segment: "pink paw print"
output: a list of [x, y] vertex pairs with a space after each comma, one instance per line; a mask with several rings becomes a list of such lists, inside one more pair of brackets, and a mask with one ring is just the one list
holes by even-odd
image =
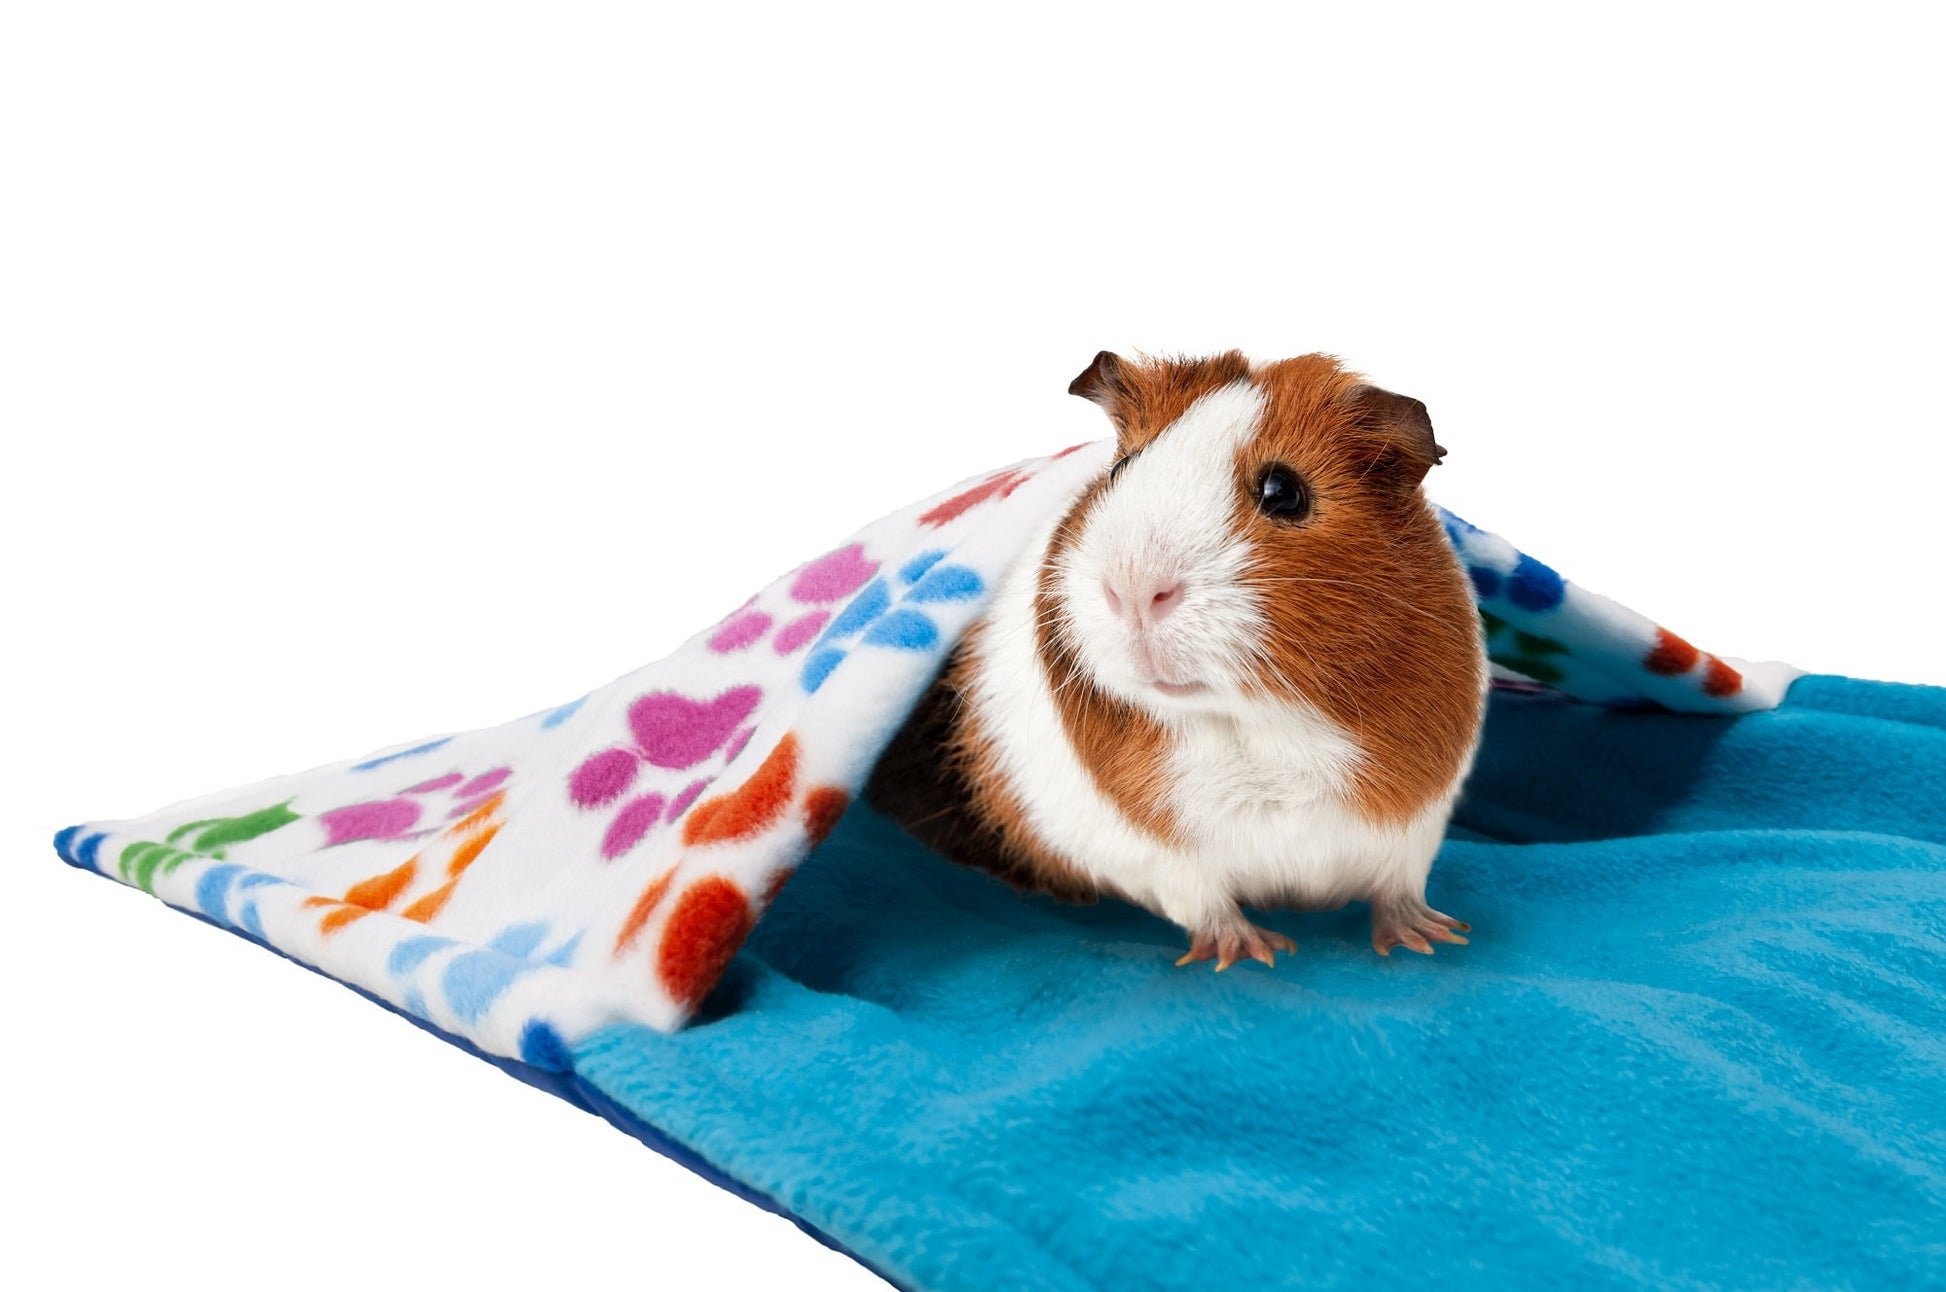
[[[803, 649], [816, 639], [831, 617], [829, 606], [852, 594], [871, 579], [880, 566], [865, 556], [863, 545], [855, 543], [831, 552], [806, 566], [795, 575], [787, 592], [792, 600], [808, 608], [787, 620], [773, 637], [772, 646], [779, 655], [789, 655]], [[748, 604], [718, 626], [706, 644], [714, 652], [723, 655], [745, 650], [761, 641], [776, 623], [771, 615]]]
[[409, 787], [396, 798], [351, 804], [322, 813], [317, 818], [327, 832], [326, 847], [366, 840], [389, 840], [413, 837], [429, 806], [436, 813], [439, 807], [430, 800], [450, 790], [451, 806], [443, 815], [449, 819], [466, 816], [499, 792], [512, 773], [508, 767], [499, 767], [472, 777], [457, 771]]
[[[732, 759], [751, 735], [745, 723], [763, 696], [759, 686], [739, 686], [708, 700], [698, 700], [673, 691], [654, 692], [635, 699], [627, 714], [632, 744], [601, 751], [584, 760], [568, 777], [569, 798], [582, 809], [602, 809], [622, 799], [633, 788], [643, 765], [677, 771], [694, 768], [724, 748]], [[619, 808], [604, 837], [600, 852], [611, 861], [633, 848], [657, 823], [678, 818], [710, 783], [705, 777], [692, 782], [671, 798], [654, 792], [634, 796]]]

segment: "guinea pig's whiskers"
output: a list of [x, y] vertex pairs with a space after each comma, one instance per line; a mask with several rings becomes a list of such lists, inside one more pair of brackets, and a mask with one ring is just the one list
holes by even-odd
[[[1010, 637], [1027, 636], [1033, 649], [1016, 653], [1019, 661], [1015, 671], [1015, 683], [1031, 685], [1032, 674], [1042, 667], [1038, 647], [1038, 639], [1043, 631], [1051, 630], [1057, 634], [1072, 636], [1073, 621], [1065, 606], [1057, 604], [1038, 610], [1029, 618], [1008, 623], [1002, 630]], [[1074, 669], [1050, 693], [1058, 699], [1073, 683], [1082, 680], [1082, 669]]]
[[1415, 615], [1440, 622], [1439, 616], [1389, 591], [1359, 581], [1308, 576], [1288, 576], [1276, 578], [1261, 578], [1254, 581], [1261, 584], [1280, 583], [1301, 583], [1346, 586], [1383, 598]]
[[[1355, 679], [1341, 680], [1338, 675], [1325, 669], [1299, 637], [1286, 638], [1300, 651], [1311, 664], [1315, 689], [1322, 692], [1322, 698], [1342, 702], [1351, 709], [1360, 728], [1365, 724], [1359, 686]], [[1267, 643], [1258, 643], [1253, 650], [1255, 661], [1289, 692], [1303, 696], [1309, 688], [1297, 684], [1270, 653]]]

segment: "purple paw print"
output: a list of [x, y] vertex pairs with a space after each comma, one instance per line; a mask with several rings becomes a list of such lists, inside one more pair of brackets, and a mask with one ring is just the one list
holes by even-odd
[[[748, 739], [750, 730], [745, 724], [762, 698], [761, 688], [741, 685], [706, 701], [667, 691], [640, 696], [628, 709], [628, 723], [633, 743], [592, 754], [573, 770], [568, 779], [569, 798], [582, 809], [605, 808], [629, 794], [644, 764], [669, 771], [696, 767], [726, 745], [734, 753]], [[660, 793], [639, 794], [622, 805], [610, 825], [600, 851], [610, 861], [634, 847], [659, 821], [678, 818], [710, 782], [705, 777], [692, 782], [670, 801]]]
[[[832, 617], [828, 606], [847, 597], [868, 582], [880, 567], [865, 556], [863, 545], [855, 543], [832, 552], [807, 565], [793, 577], [787, 593], [793, 601], [811, 608], [786, 621], [773, 638], [772, 646], [779, 655], [791, 655], [812, 643]], [[748, 604], [719, 625], [706, 644], [714, 653], [727, 654], [747, 649], [763, 639], [776, 623], [771, 615]]]
[[510, 767], [498, 767], [471, 778], [459, 770], [410, 786], [396, 798], [351, 804], [322, 813], [317, 818], [327, 832], [326, 847], [364, 840], [389, 840], [413, 837], [431, 797], [450, 790], [453, 803], [446, 815], [453, 819], [475, 810], [503, 786], [512, 774]]

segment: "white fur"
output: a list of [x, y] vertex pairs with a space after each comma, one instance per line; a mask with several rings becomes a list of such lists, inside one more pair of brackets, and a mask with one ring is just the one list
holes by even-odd
[[[1082, 536], [1064, 553], [1057, 576], [1067, 620], [1086, 669], [1106, 691], [1139, 704], [1168, 706], [1170, 712], [1231, 707], [1240, 699], [1263, 618], [1252, 596], [1239, 584], [1250, 553], [1233, 525], [1237, 499], [1234, 454], [1254, 434], [1263, 413], [1264, 395], [1252, 382], [1237, 382], [1203, 396], [1126, 467], [1088, 515]], [[1110, 580], [1141, 587], [1182, 583], [1181, 605], [1143, 634], [1132, 633], [1127, 621], [1111, 612], [1101, 584]], [[1198, 684], [1208, 689], [1193, 696], [1167, 696], [1155, 688], [1157, 665], [1168, 682]]]
[[[1255, 432], [1263, 407], [1261, 391], [1242, 382], [1204, 396], [1130, 464], [1096, 503], [1056, 572], [1061, 609], [1086, 671], [1101, 688], [1139, 705], [1164, 724], [1174, 736], [1171, 804], [1182, 842], [1170, 843], [1136, 826], [1103, 794], [1067, 739], [1035, 641], [1036, 583], [1055, 529], [1049, 526], [1003, 579], [978, 642], [971, 699], [996, 750], [999, 769], [1035, 832], [1062, 857], [1103, 885], [1198, 933], [1235, 925], [1239, 903], [1329, 908], [1357, 898], [1404, 908], [1422, 907], [1424, 887], [1459, 781], [1402, 828], [1375, 827], [1347, 804], [1351, 776], [1363, 754], [1351, 736], [1310, 706], [1245, 693], [1265, 620], [1239, 581], [1249, 551], [1234, 529], [1236, 502], [1235, 451]], [[1111, 612], [1099, 584], [1113, 575], [1184, 584], [1182, 605], [1150, 628], [1146, 651], [1131, 643], [1138, 630]], [[1158, 691], [1150, 666], [1160, 663], [1173, 683], [1200, 683], [1204, 689], [1186, 697]]]

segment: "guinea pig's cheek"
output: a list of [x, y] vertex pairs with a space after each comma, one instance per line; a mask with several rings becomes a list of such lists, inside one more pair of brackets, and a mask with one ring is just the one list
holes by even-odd
[[1126, 691], [1134, 686], [1146, 667], [1141, 644], [1127, 627], [1119, 623], [1109, 623], [1103, 632], [1094, 635], [1089, 654], [1088, 667], [1099, 682]]
[[1111, 690], [1126, 694], [1138, 690], [1153, 665], [1146, 655], [1147, 646], [1128, 625], [1109, 615], [1095, 617], [1077, 640], [1082, 669], [1099, 684]]
[[1099, 590], [1100, 578], [1092, 573], [1092, 563], [1081, 558], [1069, 563], [1060, 584], [1061, 620], [1059, 624], [1082, 670], [1093, 677], [1103, 673], [1112, 654], [1117, 625]]

